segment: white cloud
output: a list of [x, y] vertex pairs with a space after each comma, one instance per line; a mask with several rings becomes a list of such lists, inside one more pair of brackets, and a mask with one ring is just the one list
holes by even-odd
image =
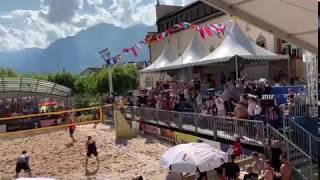
[[47, 18], [49, 22], [54, 23], [60, 23], [67, 22], [71, 21], [75, 14], [77, 10], [81, 9], [82, 4], [82, 0], [44, 0], [42, 4], [42, 6], [48, 6], [48, 11]]
[[[52, 42], [58, 39], [73, 35], [82, 30], [100, 23], [105, 23], [112, 24], [119, 27], [126, 28], [137, 24], [154, 25], [155, 23], [155, 4], [156, 0], [151, 1], [149, 0], [38, 0], [42, 2], [39, 10], [14, 10], [4, 14], [0, 14], [0, 51], [19, 50], [25, 48], [31, 48], [35, 47], [40, 48], [45, 48]], [[180, 5], [184, 5], [195, 0], [161, 0], [161, 4]]]

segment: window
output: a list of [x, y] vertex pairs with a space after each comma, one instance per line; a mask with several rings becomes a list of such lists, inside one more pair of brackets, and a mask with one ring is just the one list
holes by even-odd
[[181, 17], [180, 21], [181, 19], [181, 22], [186, 22], [187, 21], [186, 18], [186, 14], [184, 12], [180, 17]]
[[192, 9], [191, 12], [191, 19], [194, 20], [197, 18], [197, 13], [196, 9]]
[[205, 14], [208, 15], [212, 13], [211, 10], [212, 9], [211, 6], [206, 5], [205, 8]]
[[201, 17], [205, 16], [205, 6], [202, 6], [198, 8], [199, 12], [199, 17]]
[[187, 12], [185, 14], [185, 22], [189, 22], [190, 14], [191, 13]]
[[256, 44], [259, 46], [263, 48], [266, 48], [266, 39], [265, 38], [261, 33], [256, 40]]

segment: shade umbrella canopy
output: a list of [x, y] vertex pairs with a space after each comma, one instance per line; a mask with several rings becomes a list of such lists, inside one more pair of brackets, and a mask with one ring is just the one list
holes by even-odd
[[190, 143], [186, 144], [181, 144], [173, 147], [169, 149], [161, 156], [160, 163], [161, 167], [167, 169], [171, 166], [171, 171], [177, 172], [196, 173], [198, 168], [200, 172], [204, 172], [212, 170], [221, 166], [222, 163], [227, 161], [227, 154], [224, 152], [214, 148], [208, 144], [204, 143]]
[[201, 0], [201, 1], [229, 14], [233, 16], [236, 16], [253, 25], [258, 27], [300, 47], [309, 51], [315, 54], [318, 54], [318, 17], [317, 0]]
[[191, 65], [204, 65], [214, 63], [224, 62], [228, 61], [234, 57], [239, 56], [245, 59], [250, 60], [280, 60], [290, 58], [286, 55], [279, 55], [272, 52], [259, 46], [254, 42], [247, 37], [240, 28], [238, 24], [234, 22], [230, 23], [227, 23], [228, 31], [225, 32], [225, 38], [215, 51], [212, 52], [205, 57], [197, 61], [192, 62]]

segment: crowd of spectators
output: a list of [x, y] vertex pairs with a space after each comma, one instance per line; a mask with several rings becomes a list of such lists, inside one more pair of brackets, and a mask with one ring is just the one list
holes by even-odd
[[22, 98], [15, 97], [17, 98], [0, 98], [0, 118], [5, 117], [10, 117], [15, 116], [32, 114], [37, 113], [39, 112], [38, 104], [34, 97], [30, 96], [26, 97], [22, 97]]
[[[200, 81], [194, 80], [189, 82], [177, 81], [161, 81], [157, 82], [157, 86], [155, 88], [147, 89], [139, 89], [135, 94], [135, 95], [127, 99], [129, 105], [175, 111], [186, 112], [192, 112], [216, 116], [231, 116], [244, 119], [259, 120], [271, 120], [276, 119], [278, 114], [288, 114], [289, 107], [293, 105], [293, 100], [295, 95], [289, 88], [288, 93], [288, 99], [287, 103], [281, 105], [277, 105], [274, 99], [265, 100], [263, 98], [264, 95], [271, 95], [272, 89], [271, 85], [266, 80], [256, 81], [250, 81], [243, 79], [234, 81], [229, 78], [226, 80], [222, 79], [221, 82], [223, 89], [210, 91], [200, 91]], [[302, 91], [298, 93], [304, 93]]]

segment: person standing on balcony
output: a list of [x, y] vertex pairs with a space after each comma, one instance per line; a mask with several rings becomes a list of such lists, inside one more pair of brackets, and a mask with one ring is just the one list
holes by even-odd
[[226, 115], [224, 101], [222, 95], [218, 95], [220, 96], [216, 98], [215, 101], [218, 113], [218, 116], [224, 116]]

